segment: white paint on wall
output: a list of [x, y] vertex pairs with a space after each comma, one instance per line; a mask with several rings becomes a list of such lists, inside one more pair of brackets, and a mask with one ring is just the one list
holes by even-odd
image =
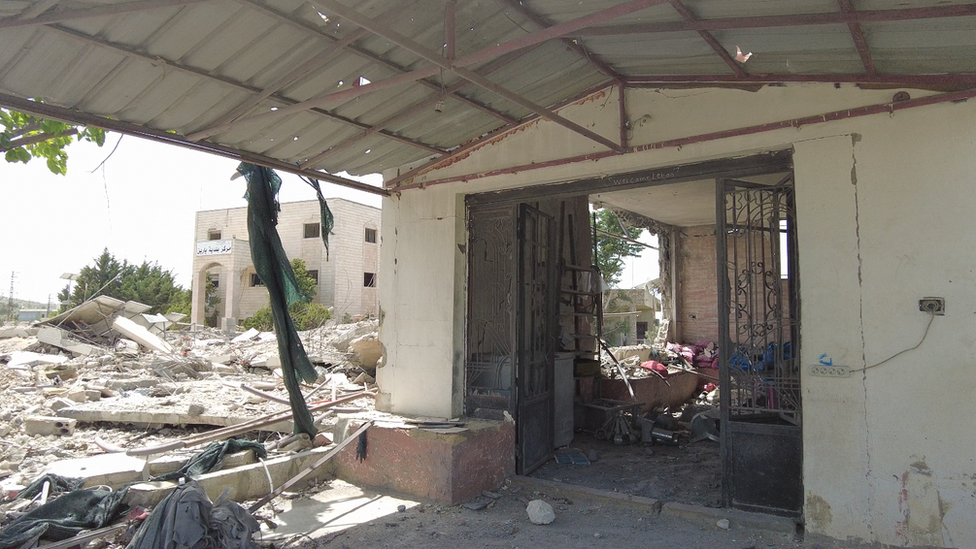
[[[976, 460], [971, 437], [972, 389], [976, 384], [976, 256], [972, 218], [976, 207], [976, 102], [946, 104], [756, 134], [414, 190], [385, 200], [382, 229], [387, 243], [382, 254], [380, 296], [383, 312], [381, 335], [388, 361], [378, 374], [385, 407], [401, 413], [449, 415], [456, 409], [464, 379], [454, 363], [463, 353], [463, 330], [452, 316], [464, 302], [465, 272], [455, 255], [467, 236], [457, 200], [467, 194], [793, 148], [796, 177], [801, 296], [805, 512], [809, 531], [897, 545], [976, 547]], [[850, 86], [804, 85], [747, 92], [736, 90], [634, 90], [627, 95], [631, 118], [650, 117], [631, 134], [632, 145], [887, 102], [895, 90], [859, 90]], [[431, 180], [586, 153], [592, 146], [574, 138], [552, 139], [560, 130], [542, 121], [471, 153], [467, 158], [424, 178]], [[813, 378], [807, 369], [822, 357], [856, 368], [874, 364], [919, 342], [929, 320], [916, 303], [923, 296], [946, 297], [947, 314], [934, 320], [923, 346], [877, 367], [840, 379]], [[617, 105], [590, 101], [562, 110], [570, 118], [612, 137]], [[932, 93], [910, 90], [914, 98]]]

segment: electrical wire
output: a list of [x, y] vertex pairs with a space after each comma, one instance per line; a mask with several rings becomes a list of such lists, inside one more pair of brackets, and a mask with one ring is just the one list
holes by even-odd
[[920, 341], [915, 346], [904, 349], [884, 360], [880, 362], [857, 369], [850, 370], [850, 372], [858, 372], [867, 370], [882, 365], [907, 352], [912, 351], [920, 347], [927, 337], [928, 334], [935, 317], [935, 314], [930, 312], [930, 318], [922, 337]]

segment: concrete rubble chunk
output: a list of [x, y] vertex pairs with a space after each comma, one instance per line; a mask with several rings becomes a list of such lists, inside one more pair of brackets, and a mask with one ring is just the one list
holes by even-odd
[[252, 340], [258, 337], [260, 333], [256, 328], [252, 328], [237, 336], [232, 339], [232, 343], [240, 343]]
[[40, 329], [37, 336], [39, 342], [57, 347], [76, 355], [84, 356], [88, 356], [105, 353], [103, 349], [96, 346], [81, 342], [71, 337], [70, 333], [57, 327], [45, 326]]
[[64, 395], [65, 398], [72, 401], [76, 403], [83, 403], [87, 401], [86, 390], [82, 387], [71, 387]]
[[353, 355], [354, 362], [363, 368], [370, 371], [375, 371], [378, 362], [382, 355], [382, 347], [376, 333], [371, 333], [360, 337], [352, 341], [348, 345], [348, 349]]
[[42, 435], [71, 436], [74, 432], [77, 420], [68, 418], [44, 416], [29, 416], [24, 418], [24, 426], [25, 432], [29, 435]]
[[555, 519], [555, 514], [553, 509], [550, 504], [542, 500], [537, 499], [529, 502], [526, 509], [530, 522], [537, 525], [544, 525], [551, 524]]
[[148, 467], [145, 459], [129, 456], [124, 453], [107, 453], [82, 458], [59, 460], [48, 465], [43, 472], [55, 474], [70, 478], [81, 478], [85, 480], [84, 487], [105, 485], [117, 488], [133, 482], [145, 480]]
[[172, 353], [173, 349], [169, 344], [131, 320], [123, 317], [117, 317], [113, 324], [113, 328], [125, 336], [135, 341], [145, 348], [163, 353]]
[[731, 526], [729, 519], [726, 519], [722, 518], [724, 519], [719, 519], [716, 523], [716, 527], [726, 530], [730, 530]]
[[3, 339], [17, 337], [25, 338], [30, 336], [26, 328], [18, 327], [6, 327], [1, 329], [0, 330], [0, 339]]
[[14, 368], [27, 367], [42, 364], [60, 364], [67, 361], [68, 357], [57, 355], [44, 354], [27, 351], [15, 351], [9, 354], [10, 359], [7, 364], [7, 368]]
[[349, 345], [352, 341], [368, 334], [377, 332], [378, 328], [378, 322], [374, 321], [367, 321], [352, 325], [347, 329], [338, 332], [332, 339], [331, 344], [338, 350], [344, 352], [348, 350]]
[[57, 398], [47, 404], [52, 411], [57, 412], [62, 409], [67, 408], [73, 406], [77, 402], [64, 398]]

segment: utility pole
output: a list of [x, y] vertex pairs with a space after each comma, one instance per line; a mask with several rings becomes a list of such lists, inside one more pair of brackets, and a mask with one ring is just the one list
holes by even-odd
[[8, 320], [13, 320], [14, 316], [14, 292], [15, 272], [12, 270], [11, 275], [10, 291], [8, 299]]

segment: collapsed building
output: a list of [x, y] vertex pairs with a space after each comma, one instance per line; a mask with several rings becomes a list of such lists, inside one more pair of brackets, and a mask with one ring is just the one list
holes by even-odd
[[[3, 17], [5, 55], [0, 56], [0, 105], [195, 148], [383, 195], [379, 288], [381, 364], [376, 370], [376, 408], [402, 416], [468, 417], [464, 433], [437, 439], [392, 429], [373, 429], [371, 448], [401, 472], [393, 475], [369, 460], [347, 470], [350, 479], [455, 502], [516, 472], [528, 473], [552, 457], [567, 409], [599, 348], [589, 231], [589, 204], [612, 208], [627, 225], [650, 229], [661, 239], [666, 340], [678, 343], [714, 342], [720, 401], [722, 506], [793, 516], [811, 532], [897, 545], [970, 546], [976, 544], [971, 449], [963, 436], [972, 370], [971, 250], [955, 243], [971, 233], [976, 38], [973, 3], [795, 2], [786, 15], [774, 3], [634, 0], [569, 6], [543, 2], [376, 2], [363, 6], [332, 0], [281, 3], [209, 1], [183, 5], [112, 2], [112, 11], [44, 4]], [[336, 176], [341, 171], [384, 173], [381, 189]], [[928, 383], [919, 385], [919, 364], [924, 364]]]

